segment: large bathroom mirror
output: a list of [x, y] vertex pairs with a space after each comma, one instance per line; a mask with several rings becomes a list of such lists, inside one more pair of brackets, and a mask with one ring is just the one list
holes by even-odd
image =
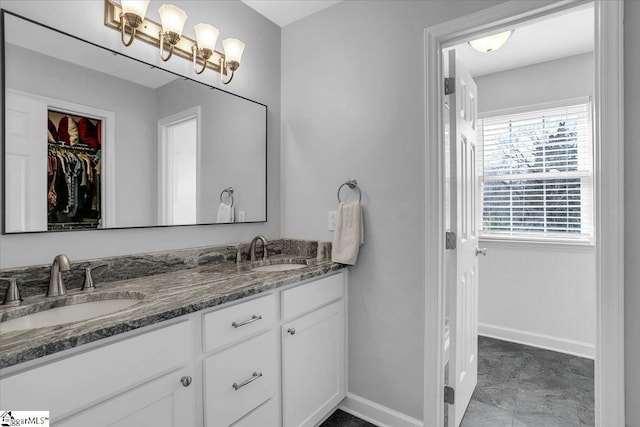
[[11, 233], [266, 221], [266, 134], [267, 106], [158, 68], [36, 23], [3, 10], [3, 109], [4, 233]]

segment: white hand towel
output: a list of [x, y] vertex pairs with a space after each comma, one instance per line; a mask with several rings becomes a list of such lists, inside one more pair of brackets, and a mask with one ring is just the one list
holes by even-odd
[[359, 200], [354, 202], [346, 203], [341, 202], [338, 206], [336, 214], [336, 223], [332, 243], [332, 261], [335, 262], [350, 265], [355, 265], [358, 257], [359, 248], [364, 242], [364, 232], [363, 215]]
[[217, 223], [234, 223], [234, 210], [233, 205], [229, 205], [223, 202], [221, 202], [218, 209], [217, 216]]

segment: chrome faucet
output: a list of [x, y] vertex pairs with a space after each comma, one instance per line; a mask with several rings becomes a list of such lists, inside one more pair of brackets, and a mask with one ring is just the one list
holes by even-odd
[[256, 247], [257, 240], [261, 240], [263, 244], [263, 255], [262, 260], [267, 260], [268, 258], [267, 247], [267, 240], [264, 236], [260, 235], [257, 235], [252, 241], [249, 248], [249, 253], [250, 261], [254, 262], [255, 260], [256, 262], [256, 255], [255, 251]]
[[47, 297], [54, 296], [59, 296], [64, 295], [66, 291], [62, 277], [61, 271], [66, 271], [70, 270], [70, 261], [66, 255], [60, 254], [55, 257], [52, 264], [51, 269], [51, 274], [49, 287], [47, 293]]

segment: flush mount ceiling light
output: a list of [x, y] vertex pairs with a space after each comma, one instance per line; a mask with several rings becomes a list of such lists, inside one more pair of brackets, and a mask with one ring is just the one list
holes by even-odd
[[[122, 0], [120, 5], [113, 0], [105, 0], [105, 25], [121, 32], [121, 40], [124, 46], [130, 46], [136, 38], [156, 46], [160, 48], [160, 56], [163, 61], [168, 61], [174, 54], [193, 61], [193, 69], [196, 74], [201, 74], [208, 68], [220, 73], [220, 79], [223, 84], [230, 83], [236, 71], [239, 67], [245, 44], [238, 39], [228, 38], [222, 41], [224, 54], [214, 50], [220, 31], [214, 26], [203, 23], [194, 26], [196, 41], [182, 34], [187, 17], [186, 12], [173, 5], [166, 4], [161, 6], [158, 11], [160, 15], [161, 24], [145, 17], [150, 0]], [[167, 49], [169, 54], [164, 55]], [[201, 61], [202, 65], [197, 64]]]
[[477, 51], [483, 53], [487, 53], [498, 49], [503, 46], [510, 37], [514, 31], [511, 30], [492, 35], [479, 39], [470, 41], [469, 44], [472, 47]]

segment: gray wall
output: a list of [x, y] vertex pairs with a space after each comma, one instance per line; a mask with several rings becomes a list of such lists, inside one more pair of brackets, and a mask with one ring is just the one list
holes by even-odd
[[357, 395], [422, 420], [423, 373], [425, 217], [424, 28], [497, 4], [491, 1], [345, 1], [282, 29], [282, 98], [283, 104], [282, 209], [283, 235], [311, 239], [332, 239], [327, 229], [327, 212], [336, 208], [336, 189], [347, 179], [356, 177], [362, 190], [365, 216], [365, 241], [357, 265], [350, 273], [349, 302], [349, 390]]
[[246, 221], [264, 221], [266, 213], [265, 172], [266, 141], [265, 128], [265, 107], [242, 98], [223, 92], [204, 89], [197, 84], [179, 79], [158, 88], [158, 120], [200, 105], [202, 118], [201, 125], [201, 148], [199, 158], [200, 166], [198, 208], [200, 222], [216, 223], [221, 190], [232, 185], [234, 191], [233, 197], [237, 222], [240, 209], [246, 212]]
[[540, 103], [593, 95], [594, 87], [594, 76], [593, 53], [587, 53], [566, 58], [481, 76], [474, 78], [478, 87], [478, 109], [480, 113], [509, 108], [532, 105]]
[[640, 427], [640, 358], [640, 283], [638, 279], [640, 275], [640, 233], [640, 170], [640, 122], [639, 118], [640, 106], [640, 56], [637, 49], [640, 44], [640, 1], [625, 1], [625, 41], [625, 107], [625, 258], [625, 353], [626, 405], [626, 422], [628, 427]]
[[[189, 17], [184, 33], [194, 38], [193, 25], [207, 21], [221, 29], [220, 40], [227, 37], [236, 37], [247, 43], [242, 63], [231, 84], [223, 88], [237, 94], [268, 105], [268, 224], [257, 224], [218, 225], [96, 231], [84, 231], [0, 236], [0, 268], [49, 263], [57, 253], [66, 253], [73, 260], [190, 247], [249, 240], [257, 234], [263, 234], [268, 238], [280, 237], [280, 65], [280, 28], [239, 1], [204, 2], [175, 0], [175, 4], [186, 10]], [[122, 46], [118, 32], [104, 26], [104, 0], [68, 1], [30, 1], [0, 0], [0, 7], [148, 62], [220, 87], [218, 74], [208, 71], [197, 77], [191, 71], [191, 62], [180, 58], [173, 58], [164, 64], [159, 58], [158, 49], [137, 40], [129, 49]], [[158, 7], [165, 1], [153, 0], [146, 15], [159, 23]], [[219, 40], [218, 51], [222, 47]]]
[[156, 133], [155, 91], [147, 87], [13, 45], [8, 45], [6, 52], [6, 88], [12, 89], [57, 100], [66, 101], [113, 112], [115, 116], [115, 185], [117, 189], [115, 199], [115, 216], [117, 226], [143, 226], [155, 223], [157, 153], [155, 147]]

